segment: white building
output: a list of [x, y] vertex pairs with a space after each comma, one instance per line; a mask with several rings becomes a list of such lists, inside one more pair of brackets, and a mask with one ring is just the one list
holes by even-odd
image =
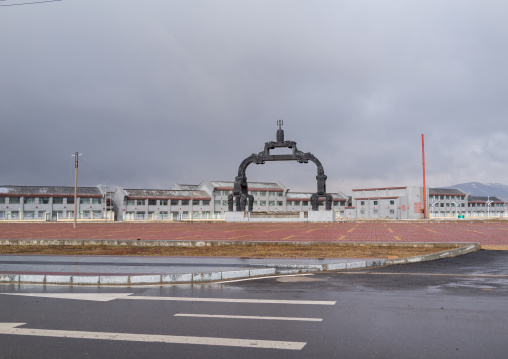
[[[0, 220], [38, 220], [46, 221], [69, 220], [74, 218], [74, 187], [56, 186], [0, 186]], [[101, 219], [105, 218], [105, 193], [98, 187], [77, 187], [77, 207], [78, 219]]]

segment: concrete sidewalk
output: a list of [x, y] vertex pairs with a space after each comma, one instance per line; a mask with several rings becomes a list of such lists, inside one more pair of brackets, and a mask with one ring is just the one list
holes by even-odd
[[410, 258], [384, 259], [380, 258], [342, 259], [302, 259], [268, 258], [263, 259], [224, 257], [160, 257], [138, 256], [58, 256], [36, 255], [0, 255], [0, 283], [20, 284], [25, 283], [74, 285], [131, 285], [154, 284], [202, 283], [267, 276], [306, 273], [320, 271], [345, 270], [425, 261], [450, 257], [475, 251], [480, 249], [479, 244], [469, 244], [459, 248]]

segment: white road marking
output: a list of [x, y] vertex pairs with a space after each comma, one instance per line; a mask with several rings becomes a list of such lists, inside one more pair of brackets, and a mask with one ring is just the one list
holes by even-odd
[[208, 318], [212, 318], [235, 319], [242, 319], [265, 320], [274, 320], [297, 321], [301, 321], [320, 322], [324, 319], [320, 318], [315, 318], [293, 317], [280, 317], [258, 316], [249, 316], [227, 315], [220, 315], [198, 314], [192, 314], [178, 313], [173, 316], [178, 317], [189, 317]]
[[408, 273], [386, 272], [341, 272], [344, 274], [358, 274], [381, 275], [392, 275], [423, 276], [441, 276], [464, 277], [475, 277], [484, 278], [482, 277], [489, 278], [504, 278], [508, 277], [508, 275], [500, 275], [478, 274], [465, 274], [443, 273]]
[[240, 282], [256, 280], [265, 279], [277, 278], [284, 277], [303, 276], [312, 276], [315, 274], [311, 273], [306, 273], [304, 274], [296, 274], [288, 275], [270, 276], [252, 277], [248, 278], [231, 280], [218, 282], [214, 283], [216, 285], [220, 285], [230, 283]]
[[95, 301], [104, 301], [104, 302], [123, 298], [131, 295], [133, 293], [0, 293], [4, 295], [13, 295], [35, 297], [53, 298], [62, 299], [84, 300]]
[[203, 345], [257, 348], [295, 350], [301, 350], [306, 344], [306, 342], [273, 341], [265, 340], [241, 339], [227, 338], [202, 337], [184, 336], [160, 335], [133, 334], [127, 333], [92, 332], [80, 331], [49, 330], [43, 329], [16, 328], [26, 323], [0, 323], [0, 334], [31, 336], [53, 337], [66, 338], [108, 340], [142, 342], [151, 342], [180, 344]]
[[50, 298], [65, 299], [87, 300], [94, 301], [109, 301], [117, 299], [140, 300], [176, 301], [205, 302], [239, 303], [258, 304], [286, 304], [309, 305], [335, 305], [336, 301], [324, 301], [302, 300], [281, 300], [259, 299], [216, 298], [182, 297], [163, 297], [141, 296], [135, 296], [130, 293], [0, 293], [4, 295], [13, 295]]

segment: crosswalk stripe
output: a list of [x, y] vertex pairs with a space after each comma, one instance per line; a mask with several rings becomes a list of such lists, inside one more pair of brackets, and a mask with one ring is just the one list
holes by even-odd
[[335, 301], [291, 300], [282, 300], [260, 299], [246, 299], [230, 298], [226, 298], [184, 297], [156, 297], [134, 296], [127, 296], [120, 299], [141, 300], [183, 301], [200, 302], [211, 302], [234, 303], [262, 304], [285, 304], [308, 305], [335, 305]]
[[192, 314], [178, 313], [173, 316], [178, 317], [186, 317], [209, 318], [232, 319], [242, 319], [265, 320], [275, 320], [298, 321], [320, 322], [324, 319], [320, 318], [315, 318], [293, 317], [281, 317], [259, 316], [250, 316], [228, 315], [221, 315], [199, 314]]
[[229, 298], [217, 298], [195, 297], [179, 297], [145, 296], [138, 296], [130, 295], [133, 293], [0, 293], [0, 295], [12, 295], [19, 296], [40, 297], [60, 299], [88, 300], [93, 301], [129, 300], [143, 300], [166, 301], [179, 301], [202, 302], [233, 303], [262, 304], [285, 304], [308, 305], [335, 305], [336, 301], [301, 300], [286, 300], [264, 299], [251, 299]]
[[268, 340], [241, 339], [229, 338], [202, 337], [188, 336], [158, 335], [100, 332], [74, 331], [40, 329], [16, 328], [26, 323], [0, 323], [0, 334], [28, 336], [53, 337], [83, 339], [108, 340], [140, 342], [150, 342], [180, 344], [204, 345], [255, 348], [276, 349], [295, 350], [301, 350], [306, 344], [306, 342], [272, 341]]

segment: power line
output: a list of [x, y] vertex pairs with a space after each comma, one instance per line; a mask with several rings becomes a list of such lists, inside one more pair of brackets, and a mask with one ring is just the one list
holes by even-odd
[[[37, 4], [48, 3], [53, 2], [62, 1], [64, 0], [47, 0], [43, 1], [38, 1], [34, 2], [22, 3], [12, 4], [0, 5], [1, 7], [10, 6], [30, 5]], [[0, 0], [1, 1], [7, 1], [5, 0]]]

